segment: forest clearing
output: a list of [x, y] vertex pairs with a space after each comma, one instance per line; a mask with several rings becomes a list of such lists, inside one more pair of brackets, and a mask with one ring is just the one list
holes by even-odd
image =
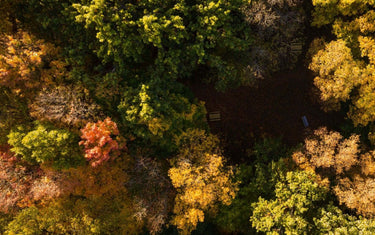
[[[250, 149], [255, 141], [263, 136], [270, 138], [278, 138], [282, 137], [282, 141], [289, 146], [294, 146], [299, 143], [303, 142], [304, 138], [314, 130], [322, 126], [326, 126], [333, 130], [338, 130], [340, 124], [344, 123], [344, 115], [337, 112], [332, 112], [328, 113], [323, 111], [318, 103], [313, 99], [313, 74], [302, 66], [292, 71], [280, 72], [272, 77], [259, 82], [256, 87], [242, 87], [225, 92], [226, 93], [219, 92], [213, 87], [209, 85], [200, 83], [192, 85], [188, 85], [199, 99], [205, 102], [207, 112], [219, 110], [221, 114], [221, 120], [218, 122], [209, 122], [211, 131], [228, 141], [227, 146], [231, 158], [240, 155], [243, 157], [246, 153], [246, 149]], [[304, 127], [302, 119], [303, 115], [307, 117], [309, 125], [308, 129]]]

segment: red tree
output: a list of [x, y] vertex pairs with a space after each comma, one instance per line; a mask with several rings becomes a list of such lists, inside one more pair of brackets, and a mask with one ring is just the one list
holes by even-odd
[[[121, 149], [122, 150], [126, 149], [125, 143], [119, 135], [119, 132], [116, 123], [112, 121], [108, 116], [104, 121], [99, 121], [96, 123], [88, 123], [85, 128], [81, 129], [82, 134], [81, 137], [82, 141], [78, 144], [85, 146], [85, 158], [91, 161], [91, 165], [95, 167], [112, 158], [118, 157], [121, 153]], [[112, 138], [113, 135], [116, 138]]]

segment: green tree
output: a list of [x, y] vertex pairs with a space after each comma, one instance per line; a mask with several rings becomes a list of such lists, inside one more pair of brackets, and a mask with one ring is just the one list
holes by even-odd
[[282, 143], [280, 139], [272, 139], [266, 138], [261, 141], [255, 143], [253, 150], [249, 154], [249, 159], [254, 159], [253, 163], [248, 165], [242, 164], [235, 169], [235, 181], [240, 183], [238, 184], [239, 190], [237, 193], [236, 197], [229, 206], [221, 206], [219, 213], [214, 219], [217, 226], [226, 232], [240, 232], [246, 234], [254, 234], [256, 230], [251, 228], [251, 223], [248, 221], [252, 213], [251, 204], [257, 201], [260, 196], [266, 199], [272, 199], [275, 195], [275, 186], [279, 179], [285, 172], [288, 168], [286, 159], [289, 155], [288, 150]]
[[180, 84], [176, 84], [159, 81], [159, 82], [154, 81], [147, 84], [141, 84], [137, 89], [128, 88], [124, 94], [121, 102], [118, 108], [122, 119], [122, 123], [126, 133], [133, 134], [137, 139], [135, 140], [144, 144], [140, 145], [148, 145], [150, 144], [159, 150], [159, 155], [161, 155], [160, 149], [169, 153], [176, 151], [177, 147], [173, 140], [181, 134], [181, 133], [189, 128], [198, 128], [207, 129], [207, 125], [205, 117], [206, 111], [203, 102], [198, 102], [193, 99], [190, 100], [181, 94], [186, 93], [184, 87]]
[[272, 200], [266, 200], [260, 197], [258, 201], [252, 205], [254, 209], [251, 219], [252, 225], [260, 232], [265, 232], [269, 234], [285, 233], [286, 234], [311, 234], [314, 230], [313, 223], [313, 219], [316, 215], [317, 211], [322, 203], [326, 200], [328, 190], [314, 181], [316, 177], [314, 174], [301, 171], [287, 172], [284, 178], [277, 182], [275, 192], [276, 198]]
[[322, 234], [373, 234], [375, 231], [375, 221], [372, 219], [368, 219], [360, 217], [358, 218], [344, 213], [338, 208], [330, 204], [326, 207], [321, 209], [319, 214], [315, 219], [314, 217], [314, 222], [317, 228], [317, 233]]
[[25, 126], [18, 126], [13, 129], [8, 136], [8, 142], [12, 147], [11, 151], [18, 155], [22, 156], [23, 159], [32, 163], [36, 163], [50, 165], [54, 166], [56, 168], [67, 168], [81, 164], [83, 161], [83, 155], [78, 145], [79, 136], [63, 129], [56, 129], [54, 126], [38, 122], [34, 122], [33, 126], [30, 129]]
[[4, 234], [4, 233], [6, 229], [6, 227], [13, 218], [12, 215], [3, 213], [0, 213], [0, 233]]
[[222, 86], [234, 80], [236, 76], [233, 66], [224, 59], [229, 52], [243, 51], [249, 46], [249, 35], [248, 30], [245, 26], [239, 9], [243, 2], [242, 0], [219, 1], [206, 0], [198, 2], [190, 1], [179, 1], [173, 0], [163, 1], [159, 0], [150, 2], [145, 0], [125, 3], [117, 0], [110, 2], [102, 1], [80, 2], [72, 5], [77, 11], [76, 20], [87, 27], [95, 30], [97, 42], [100, 46], [96, 52], [105, 62], [114, 61], [116, 70], [128, 73], [131, 79], [137, 78], [142, 80], [158, 77], [169, 79], [184, 78], [188, 76], [201, 65], [209, 66], [216, 75], [216, 80], [220, 81]]
[[313, 25], [317, 26], [321, 26], [329, 24], [342, 17], [349, 16], [349, 17], [358, 15], [368, 10], [373, 6], [374, 6], [375, 2], [371, 0], [370, 1], [366, 0], [349, 0], [351, 1], [343, 0], [313, 0], [314, 9], [313, 14]]

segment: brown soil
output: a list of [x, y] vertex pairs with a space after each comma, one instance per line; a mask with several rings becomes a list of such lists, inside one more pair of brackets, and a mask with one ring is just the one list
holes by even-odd
[[[271, 78], [260, 81], [257, 87], [242, 87], [223, 93], [216, 91], [211, 84], [203, 84], [197, 81], [187, 84], [192, 90], [198, 99], [205, 101], [206, 107], [208, 112], [217, 111], [221, 111], [221, 121], [215, 122], [209, 122], [212, 132], [219, 135], [223, 142], [226, 150], [226, 155], [235, 161], [246, 160], [246, 151], [251, 148], [255, 140], [259, 140], [262, 137], [283, 137], [283, 142], [291, 146], [302, 143], [307, 134], [313, 130], [321, 126], [327, 126], [333, 129], [337, 129], [339, 124], [344, 120], [344, 117], [338, 113], [326, 113], [321, 110], [319, 105], [312, 100], [313, 75], [306, 68], [299, 68], [293, 71], [278, 73]], [[301, 118], [302, 116], [306, 116], [309, 123], [309, 128], [305, 128]]]

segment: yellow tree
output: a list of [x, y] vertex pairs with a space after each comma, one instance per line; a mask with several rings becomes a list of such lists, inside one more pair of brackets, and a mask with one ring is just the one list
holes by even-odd
[[183, 134], [180, 143], [180, 153], [172, 163], [172, 168], [168, 171], [173, 185], [177, 190], [177, 194], [175, 199], [174, 216], [171, 222], [174, 225], [180, 230], [182, 234], [188, 234], [197, 227], [198, 222], [204, 222], [204, 213], [207, 211], [214, 212], [219, 203], [229, 205], [234, 198], [238, 188], [236, 183], [232, 182], [233, 173], [231, 167], [225, 167], [225, 161], [222, 155], [217, 150], [217, 146], [211, 144], [217, 143], [216, 137], [205, 135], [204, 131], [193, 130]]
[[375, 120], [375, 62], [374, 55], [375, 39], [374, 35], [375, 29], [375, 11], [371, 9], [375, 6], [375, 1], [353, 0], [349, 1], [345, 0], [315, 0], [313, 3], [315, 7], [313, 25], [320, 26], [327, 24], [332, 24], [333, 32], [337, 39], [325, 44], [321, 50], [311, 49], [317, 51], [313, 57], [309, 68], [316, 73], [315, 84], [319, 89], [321, 93], [321, 99], [326, 105], [328, 109], [338, 109], [341, 103], [346, 102], [350, 103], [350, 109], [348, 115], [353, 121], [355, 125], [367, 125]]

